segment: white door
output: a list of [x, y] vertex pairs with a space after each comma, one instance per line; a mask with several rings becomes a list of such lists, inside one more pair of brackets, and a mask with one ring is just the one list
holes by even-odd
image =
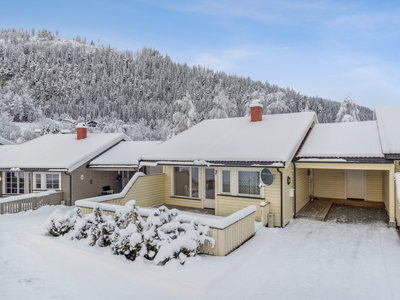
[[215, 169], [207, 168], [205, 170], [205, 180], [204, 184], [205, 189], [204, 198], [204, 208], [215, 208]]
[[346, 184], [347, 198], [350, 199], [366, 199], [366, 171], [364, 170], [347, 170], [346, 173]]

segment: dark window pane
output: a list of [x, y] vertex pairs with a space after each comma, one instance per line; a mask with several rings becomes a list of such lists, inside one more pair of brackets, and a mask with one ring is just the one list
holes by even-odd
[[192, 197], [199, 197], [199, 193], [198, 189], [199, 185], [199, 171], [197, 167], [193, 167], [192, 170]]
[[174, 167], [174, 195], [180, 196], [184, 196], [189, 197], [190, 195], [190, 171], [189, 167]]
[[259, 180], [260, 173], [259, 172], [249, 171], [239, 171], [239, 194], [260, 195]]
[[222, 171], [223, 177], [223, 190], [221, 190], [225, 193], [230, 193], [230, 171], [226, 170], [224, 170]]

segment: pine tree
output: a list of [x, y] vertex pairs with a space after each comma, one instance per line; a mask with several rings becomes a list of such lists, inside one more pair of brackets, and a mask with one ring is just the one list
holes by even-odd
[[339, 110], [336, 117], [336, 122], [357, 122], [361, 120], [359, 114], [359, 110], [356, 104], [350, 97], [346, 97], [344, 101], [343, 101]]
[[212, 119], [228, 118], [235, 111], [236, 107], [235, 103], [230, 102], [229, 98], [225, 95], [224, 91], [221, 90], [214, 98], [212, 104], [213, 102], [213, 107], [209, 114], [209, 118]]
[[197, 115], [195, 106], [193, 105], [190, 94], [187, 92], [185, 96], [180, 100], [176, 100], [174, 104], [176, 108], [176, 112], [173, 114], [174, 132], [175, 135], [180, 133], [186, 130], [196, 124]]

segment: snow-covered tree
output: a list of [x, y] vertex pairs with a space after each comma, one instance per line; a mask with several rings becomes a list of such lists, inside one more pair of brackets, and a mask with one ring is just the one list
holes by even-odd
[[185, 96], [181, 99], [175, 101], [176, 112], [173, 114], [174, 130], [175, 135], [180, 133], [186, 130], [196, 124], [197, 115], [195, 106], [193, 105], [191, 97], [188, 91]]
[[213, 107], [209, 114], [209, 118], [212, 119], [229, 118], [236, 109], [236, 104], [232, 103], [229, 99], [225, 94], [223, 90], [221, 90], [214, 98], [212, 102], [213, 103]]
[[346, 97], [344, 101], [342, 103], [336, 117], [336, 122], [357, 122], [361, 120], [359, 114], [359, 110], [356, 104], [350, 97]]
[[266, 108], [266, 113], [269, 114], [277, 114], [290, 113], [292, 112], [288, 106], [286, 104], [284, 100], [285, 96], [283, 92], [276, 92], [278, 93], [269, 94], [267, 97], [267, 103], [269, 103], [267, 107]]

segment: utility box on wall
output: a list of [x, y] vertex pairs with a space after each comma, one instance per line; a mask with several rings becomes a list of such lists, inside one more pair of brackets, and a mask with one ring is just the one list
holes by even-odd
[[273, 228], [274, 226], [274, 216], [276, 215], [272, 214], [268, 214], [268, 226], [269, 228]]

